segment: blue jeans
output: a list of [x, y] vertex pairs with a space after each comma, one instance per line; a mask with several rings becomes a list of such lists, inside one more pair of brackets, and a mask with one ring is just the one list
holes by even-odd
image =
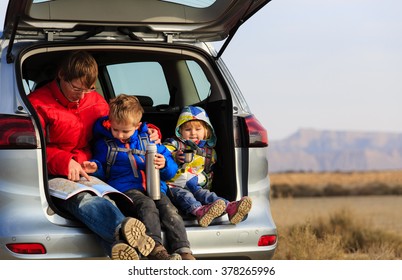
[[58, 200], [58, 205], [84, 224], [101, 239], [101, 242], [108, 255], [110, 256], [112, 244], [116, 241], [116, 233], [118, 227], [122, 222], [125, 217], [117, 207], [110, 201], [104, 198], [92, 195], [86, 192], [82, 192], [66, 200]]
[[200, 188], [193, 193], [189, 190], [185, 188], [177, 187], [171, 187], [169, 189], [172, 202], [185, 214], [190, 214], [196, 209], [203, 205], [206, 205], [214, 202], [217, 200], [224, 200], [227, 205], [229, 201], [219, 196], [214, 192], [212, 192], [207, 189]]
[[190, 252], [190, 244], [188, 240], [184, 222], [177, 209], [166, 195], [162, 193], [160, 200], [153, 200], [141, 191], [134, 189], [129, 190], [124, 193], [133, 200], [134, 204], [132, 211], [129, 215], [134, 217], [143, 222], [146, 227], [146, 234], [152, 238], [153, 238], [156, 244], [163, 244], [162, 239], [162, 226], [165, 230], [166, 239], [166, 247], [171, 252], [177, 252], [179, 253]]

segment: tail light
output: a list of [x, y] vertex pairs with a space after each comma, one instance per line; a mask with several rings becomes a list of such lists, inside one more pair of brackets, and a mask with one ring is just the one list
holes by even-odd
[[0, 149], [22, 149], [37, 148], [37, 142], [34, 125], [30, 117], [14, 115], [6, 115], [0, 114]]
[[245, 118], [246, 125], [248, 132], [249, 137], [249, 141], [248, 146], [251, 147], [264, 147], [268, 146], [268, 137], [266, 129], [262, 126], [262, 124], [258, 121], [254, 115], [250, 115]]
[[258, 246], [267, 246], [274, 245], [276, 243], [277, 237], [276, 235], [264, 235], [260, 237], [258, 242]]
[[10, 243], [12, 244], [7, 244], [6, 247], [11, 251], [18, 254], [46, 254], [46, 251], [45, 246], [39, 243]]
[[239, 117], [235, 122], [235, 126], [237, 131], [235, 129], [235, 140], [236, 146], [241, 147], [268, 147], [268, 137], [266, 129], [262, 125], [257, 119], [254, 115], [250, 115], [243, 118]]

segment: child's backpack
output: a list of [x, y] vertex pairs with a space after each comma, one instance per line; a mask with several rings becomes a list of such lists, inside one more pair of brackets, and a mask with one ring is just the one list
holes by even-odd
[[191, 148], [196, 154], [205, 158], [204, 167], [204, 169], [205, 173], [211, 173], [212, 159], [213, 148], [207, 146], [203, 148], [198, 147], [196, 144], [191, 141], [186, 142], [188, 143], [183, 143], [182, 141], [178, 140], [175, 141], [179, 144], [178, 145], [177, 149], [180, 150], [184, 151], [189, 145]]
[[106, 160], [106, 166], [105, 175], [108, 180], [110, 174], [110, 170], [115, 162], [118, 152], [123, 152], [127, 153], [130, 160], [130, 163], [135, 177], [138, 178], [138, 170], [137, 165], [133, 156], [134, 155], [145, 155], [146, 151], [146, 145], [150, 142], [149, 137], [147, 133], [143, 133], [142, 135], [138, 135], [141, 145], [141, 149], [133, 149], [118, 147], [114, 139], [105, 139], [105, 143], [106, 143], [108, 148]]

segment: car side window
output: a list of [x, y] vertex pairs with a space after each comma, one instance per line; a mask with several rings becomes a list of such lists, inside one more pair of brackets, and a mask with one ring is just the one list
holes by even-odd
[[169, 94], [169, 90], [163, 70], [160, 64], [156, 62], [131, 62], [129, 63], [117, 64], [106, 66], [116, 95], [123, 93], [131, 95], [142, 95], [151, 97], [153, 101], [153, 106], [164, 104], [169, 104], [170, 95]]

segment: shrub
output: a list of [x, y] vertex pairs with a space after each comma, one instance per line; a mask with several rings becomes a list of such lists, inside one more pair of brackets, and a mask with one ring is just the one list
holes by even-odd
[[385, 260], [402, 259], [402, 237], [398, 235], [393, 234], [379, 230], [373, 230], [364, 220], [358, 219], [348, 210], [341, 210], [334, 213], [327, 218], [319, 217], [313, 221], [309, 221], [304, 224], [295, 225], [285, 228], [278, 227], [279, 237], [277, 250], [273, 259], [304, 260], [331, 260], [338, 259]]

